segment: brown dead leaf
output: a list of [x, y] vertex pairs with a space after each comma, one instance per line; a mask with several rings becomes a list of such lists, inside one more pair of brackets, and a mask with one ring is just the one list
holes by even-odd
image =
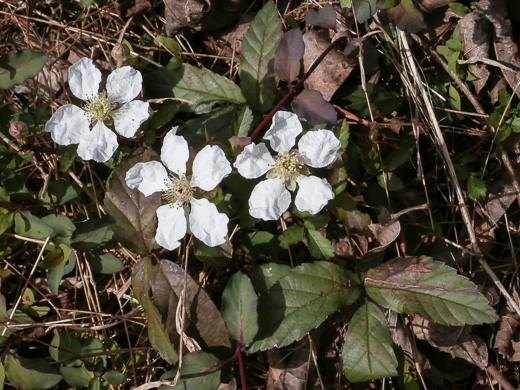
[[[463, 41], [465, 51], [464, 55], [468, 60], [473, 59], [489, 59], [490, 42], [492, 39], [490, 28], [491, 27], [487, 19], [474, 12], [470, 12], [459, 20], [458, 24]], [[484, 63], [479, 62], [477, 63], [470, 63], [468, 66], [472, 74], [478, 78], [473, 82], [478, 95], [488, 80], [490, 73], [487, 67]]]
[[514, 362], [520, 361], [520, 341], [516, 341], [520, 338], [520, 316], [514, 313], [510, 313], [505, 315], [501, 316], [500, 327], [496, 335], [495, 342], [493, 348], [495, 349], [508, 360]]
[[[330, 52], [316, 69], [305, 82], [305, 88], [316, 90], [320, 92], [325, 100], [329, 101], [332, 96], [353, 70], [355, 65], [349, 64], [341, 51], [334, 50]], [[319, 32], [315, 30], [308, 30], [303, 36], [305, 47], [305, 52], [303, 58], [304, 69], [308, 69], [313, 62], [330, 44], [331, 40], [326, 32]]]
[[443, 352], [449, 353], [453, 358], [459, 358], [475, 365], [484, 370], [488, 365], [488, 351], [485, 341], [471, 333], [470, 328], [466, 327], [457, 327], [439, 324], [430, 321], [420, 316], [415, 316], [411, 325], [413, 331], [417, 338], [427, 341], [434, 347]]
[[127, 20], [132, 17], [142, 12], [149, 11], [152, 7], [151, 3], [147, 0], [134, 0], [132, 1], [126, 1], [121, 3], [117, 3], [121, 14], [124, 20]]

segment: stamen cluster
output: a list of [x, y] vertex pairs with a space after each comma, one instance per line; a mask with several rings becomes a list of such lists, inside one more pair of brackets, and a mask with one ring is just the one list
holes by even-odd
[[112, 118], [112, 112], [118, 108], [118, 104], [112, 101], [108, 98], [107, 93], [103, 91], [86, 101], [83, 107], [85, 111], [87, 116], [91, 122], [109, 122]]
[[170, 173], [167, 180], [165, 180], [166, 190], [162, 192], [162, 200], [167, 204], [174, 205], [178, 206], [179, 204], [183, 206], [188, 205], [193, 198], [194, 190], [190, 183], [184, 175], [179, 177], [174, 174]]
[[288, 152], [282, 152], [273, 157], [275, 162], [273, 167], [267, 174], [267, 178], [274, 179], [274, 178], [281, 179], [289, 190], [293, 191], [296, 187], [296, 178], [301, 175], [309, 175], [309, 170], [305, 165], [297, 149], [293, 149]]

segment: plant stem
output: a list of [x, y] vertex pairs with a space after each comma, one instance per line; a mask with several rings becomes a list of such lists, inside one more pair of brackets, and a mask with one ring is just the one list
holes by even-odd
[[340, 37], [334, 41], [316, 58], [307, 71], [297, 83], [293, 85], [290, 85], [289, 90], [287, 93], [273, 108], [263, 119], [256, 128], [255, 128], [250, 137], [252, 142], [256, 138], [265, 126], [272, 118], [277, 111], [288, 101], [293, 98], [297, 91], [303, 84], [316, 68], [323, 60], [330, 51], [339, 44], [345, 42], [347, 39], [347, 37]]

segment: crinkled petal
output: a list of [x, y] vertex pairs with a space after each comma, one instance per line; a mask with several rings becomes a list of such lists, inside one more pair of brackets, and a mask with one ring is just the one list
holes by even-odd
[[259, 144], [249, 144], [244, 149], [237, 157], [234, 166], [242, 176], [248, 179], [254, 179], [259, 177], [266, 173], [274, 164], [274, 160], [265, 144], [261, 143]]
[[316, 168], [321, 168], [330, 164], [336, 160], [338, 156], [338, 152], [341, 147], [341, 143], [337, 138], [332, 131], [321, 129], [314, 131], [310, 131], [303, 135], [299, 141], [298, 146], [299, 153], [306, 165]]
[[50, 132], [53, 140], [60, 145], [64, 145], [77, 144], [90, 133], [90, 123], [83, 109], [71, 104], [67, 104], [57, 109], [45, 126], [45, 131]]
[[130, 188], [136, 188], [147, 197], [154, 193], [160, 191], [164, 191], [168, 189], [166, 183], [168, 179], [168, 174], [163, 164], [157, 161], [150, 161], [148, 162], [138, 163], [128, 170], [125, 177], [126, 184]]
[[119, 103], [127, 103], [134, 99], [140, 92], [142, 88], [142, 76], [140, 72], [129, 66], [124, 66], [113, 71], [107, 78], [107, 93], [110, 100]]
[[91, 59], [84, 57], [71, 66], [69, 67], [68, 76], [69, 87], [72, 93], [77, 97], [83, 100], [87, 100], [92, 97], [98, 95], [99, 87], [102, 77], [100, 70], [95, 67]]
[[155, 237], [156, 242], [161, 246], [169, 250], [173, 250], [180, 246], [180, 241], [186, 234], [187, 228], [187, 224], [184, 209], [180, 206], [170, 204], [159, 206], [156, 212], [158, 220], [158, 225]]
[[288, 209], [291, 202], [291, 196], [289, 192], [282, 181], [278, 179], [267, 179], [257, 184], [251, 194], [249, 201], [249, 211], [251, 216], [265, 220], [276, 220]]
[[295, 200], [295, 204], [298, 210], [302, 211], [306, 211], [312, 214], [316, 214], [323, 209], [329, 200], [333, 199], [335, 196], [330, 184], [324, 179], [319, 178], [315, 176], [301, 176], [296, 179], [299, 188]]
[[303, 129], [297, 115], [291, 112], [283, 111], [277, 111], [273, 117], [273, 121], [271, 126], [264, 136], [263, 138], [269, 140], [272, 148], [273, 149], [280, 153], [289, 151], [295, 144], [296, 137], [303, 131]]
[[223, 151], [220, 147], [212, 145], [207, 145], [197, 154], [193, 162], [191, 185], [194, 187], [198, 187], [205, 191], [211, 191], [226, 177], [231, 173], [232, 168]]
[[176, 136], [177, 127], [175, 127], [168, 132], [164, 138], [161, 150], [161, 159], [169, 170], [179, 175], [184, 175], [186, 172], [186, 164], [189, 158], [189, 150], [187, 141], [181, 136]]
[[118, 109], [112, 112], [112, 116], [114, 120], [114, 125], [116, 132], [125, 137], [129, 138], [134, 136], [140, 126], [149, 116], [148, 108], [149, 104], [146, 102], [136, 100], [125, 104]]
[[110, 159], [118, 146], [117, 138], [116, 134], [107, 127], [102, 122], [98, 122], [93, 128], [91, 132], [80, 141], [77, 150], [78, 155], [84, 160], [94, 160], [97, 162], [104, 162]]
[[189, 218], [190, 229], [193, 235], [207, 245], [213, 247], [225, 243], [228, 230], [228, 226], [229, 218], [223, 213], [219, 213], [215, 205], [205, 198], [200, 199], [193, 199], [191, 202], [191, 210]]

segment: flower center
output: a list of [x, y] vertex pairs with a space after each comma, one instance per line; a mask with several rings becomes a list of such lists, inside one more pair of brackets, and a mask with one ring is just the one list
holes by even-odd
[[267, 177], [270, 178], [277, 178], [283, 180], [287, 188], [292, 191], [295, 189], [296, 185], [295, 179], [301, 175], [308, 175], [309, 173], [308, 169], [304, 164], [297, 150], [294, 149], [288, 152], [283, 152], [274, 157], [275, 163], [273, 168], [268, 172]]
[[117, 103], [111, 101], [108, 97], [106, 92], [102, 92], [97, 95], [89, 99], [84, 105], [84, 109], [91, 122], [96, 122], [100, 121], [105, 122], [109, 121], [111, 118], [111, 112], [117, 108]]
[[162, 198], [165, 203], [170, 204], [180, 204], [183, 206], [187, 205], [193, 198], [194, 190], [185, 176], [178, 177], [170, 172], [169, 177], [166, 181], [166, 186], [169, 188], [162, 193]]

